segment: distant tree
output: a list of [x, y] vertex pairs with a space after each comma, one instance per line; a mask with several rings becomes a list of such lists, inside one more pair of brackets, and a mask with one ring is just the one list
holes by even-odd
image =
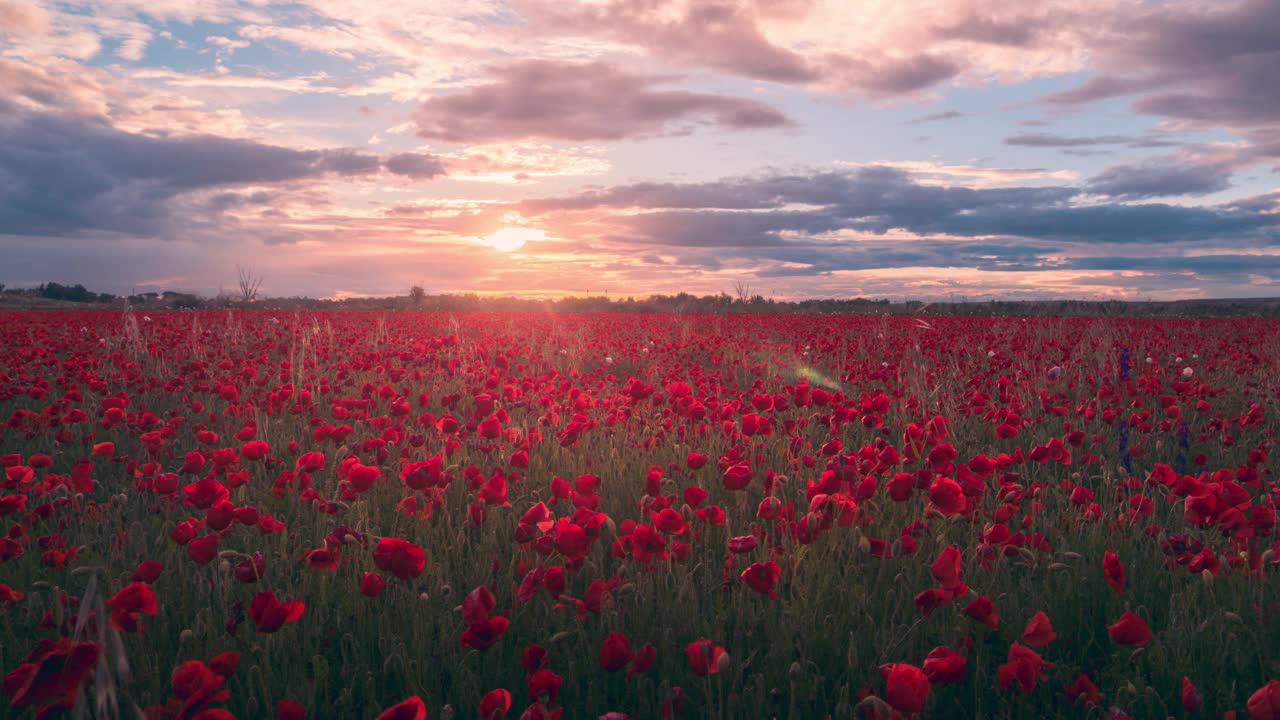
[[92, 302], [97, 300], [97, 294], [91, 292], [80, 283], [70, 287], [53, 281], [40, 286], [40, 295], [49, 299], [61, 300], [75, 302]]
[[752, 288], [750, 283], [743, 279], [739, 279], [735, 281], [733, 286], [735, 298], [739, 304], [746, 305], [749, 301], [752, 294]]
[[253, 302], [257, 297], [258, 291], [262, 281], [261, 277], [254, 274], [251, 268], [237, 264], [237, 281], [241, 302]]
[[411, 287], [409, 293], [409, 297], [411, 302], [414, 307], [420, 307], [424, 302], [426, 295], [425, 289], [420, 285], [416, 284]]

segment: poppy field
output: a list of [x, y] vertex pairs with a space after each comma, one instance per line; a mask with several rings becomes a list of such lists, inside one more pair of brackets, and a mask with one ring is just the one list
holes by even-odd
[[221, 720], [227, 718], [954, 718], [1280, 717], [1280, 550], [1276, 530], [1280, 324], [1269, 320], [989, 319], [873, 316], [211, 311], [205, 312], [34, 312], [0, 315], [0, 630], [1, 716]]

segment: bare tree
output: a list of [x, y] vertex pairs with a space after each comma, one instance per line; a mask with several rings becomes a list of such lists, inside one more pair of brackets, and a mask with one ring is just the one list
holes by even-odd
[[261, 277], [254, 274], [251, 268], [237, 264], [237, 279], [241, 302], [253, 302], [257, 297], [258, 291], [262, 281]]
[[747, 304], [751, 297], [751, 284], [743, 279], [734, 280], [734, 293], [737, 301], [741, 304]]
[[409, 291], [409, 297], [413, 306], [417, 307], [422, 305], [425, 299], [425, 290], [420, 284], [414, 284]]

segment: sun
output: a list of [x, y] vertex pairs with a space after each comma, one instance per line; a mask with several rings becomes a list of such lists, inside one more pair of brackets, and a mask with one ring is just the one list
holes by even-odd
[[526, 227], [508, 226], [500, 229], [486, 236], [478, 238], [479, 242], [500, 252], [508, 253], [518, 250], [528, 242], [544, 239], [546, 235], [545, 231]]

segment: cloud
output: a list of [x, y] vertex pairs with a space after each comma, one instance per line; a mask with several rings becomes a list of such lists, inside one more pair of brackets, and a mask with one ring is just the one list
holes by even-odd
[[418, 153], [401, 153], [387, 158], [384, 163], [387, 170], [394, 174], [407, 176], [416, 179], [429, 179], [446, 174], [444, 165], [439, 158], [433, 155]]
[[[548, 223], [558, 223], [579, 236], [634, 244], [693, 247], [730, 246], [781, 247], [800, 242], [837, 243], [880, 236], [903, 235], [904, 241], [932, 237], [973, 238], [1020, 238], [1030, 241], [1090, 244], [1179, 243], [1236, 239], [1266, 245], [1280, 244], [1280, 216], [1230, 205], [1198, 207], [1164, 204], [1084, 203], [1086, 193], [1108, 186], [1128, 200], [1157, 192], [1157, 174], [1145, 177], [1121, 172], [1092, 181], [1094, 186], [990, 187], [926, 184], [906, 170], [872, 165], [846, 171], [736, 178], [700, 183], [642, 183], [589, 191], [564, 197], [524, 201], [517, 206], [522, 215]], [[1175, 190], [1170, 180], [1163, 189]]]
[[687, 132], [690, 123], [708, 123], [727, 129], [779, 128], [792, 123], [781, 111], [759, 101], [689, 91], [656, 89], [674, 78], [633, 74], [609, 63], [578, 63], [544, 60], [526, 60], [496, 69], [494, 82], [430, 99], [421, 105], [414, 116], [420, 138], [456, 143], [481, 143], [533, 139], [571, 141], [604, 141]]
[[[93, 229], [154, 236], [172, 230], [171, 201], [185, 193], [236, 186], [285, 183], [328, 176], [358, 176], [381, 172], [384, 166], [381, 158], [349, 149], [298, 150], [246, 140], [207, 135], [157, 137], [122, 131], [101, 122], [47, 113], [21, 113], [0, 119], [0, 226], [5, 234], [64, 235]], [[387, 160], [386, 170], [427, 179], [441, 173], [426, 174], [430, 160], [425, 156], [396, 156]]]
[[1008, 145], [1035, 147], [1077, 147], [1116, 144], [1125, 144], [1133, 142], [1133, 138], [1125, 135], [1110, 135], [1087, 137], [1067, 137], [1051, 133], [1028, 133], [1011, 136], [1005, 139], [1004, 143]]
[[[719, 70], [760, 80], [788, 83], [808, 83], [818, 79], [818, 73], [803, 55], [771, 43], [761, 32], [751, 5], [716, 2], [691, 2], [680, 8], [644, 0], [616, 0], [599, 4], [553, 2], [546, 0], [521, 0], [516, 6], [538, 30], [563, 35], [601, 36], [626, 44], [644, 44], [656, 54], [675, 61]], [[790, 8], [778, 7], [774, 14], [802, 14], [809, 4], [792, 2]]]
[[1274, 81], [1280, 73], [1280, 16], [1274, 0], [1239, 0], [1232, 2], [1154, 6], [1137, 13], [1117, 15], [1105, 23], [1111, 31], [1099, 37], [1093, 54], [1099, 73], [1078, 87], [1046, 96], [1045, 101], [1061, 105], [1078, 105], [1112, 97], [1133, 96], [1132, 109], [1201, 126], [1223, 126], [1248, 132], [1263, 127], [1275, 127], [1280, 116], [1280, 85]]
[[940, 54], [923, 52], [903, 56], [869, 52], [859, 56], [831, 56], [825, 59], [822, 75], [824, 84], [838, 88], [854, 88], [874, 97], [888, 97], [916, 93], [959, 75], [964, 69], [964, 65], [955, 59]]
[[910, 121], [914, 124], [937, 122], [961, 118], [966, 116], [966, 114], [955, 110], [946, 111], [928, 114]]
[[1039, 38], [1042, 19], [1035, 19], [1024, 16], [1001, 18], [987, 12], [972, 11], [959, 19], [948, 23], [935, 25], [931, 29], [931, 33], [939, 38], [951, 40], [957, 39], [998, 46], [1025, 47], [1031, 45]]
[[1200, 165], [1177, 159], [1112, 166], [1089, 179], [1087, 186], [1089, 192], [1121, 199], [1144, 199], [1158, 197], [1206, 195], [1229, 188], [1232, 168], [1219, 165]]
[[941, 52], [867, 46], [848, 51], [808, 49], [804, 52], [772, 41], [764, 32], [763, 25], [784, 26], [805, 20], [821, 4], [805, 0], [785, 3], [694, 0], [680, 3], [649, 0], [607, 0], [602, 3], [562, 3], [549, 0], [520, 0], [516, 6], [536, 31], [563, 36], [605, 38], [618, 44], [643, 47], [657, 59], [705, 68], [762, 81], [857, 91], [877, 98], [913, 94], [955, 77], [965, 69], [965, 63]]
[[847, 2], [813, 0], [790, 3], [751, 2], [740, 0], [599, 0], [566, 4], [551, 0], [517, 0], [515, 7], [534, 33], [568, 40], [576, 48], [605, 53], [639, 49], [653, 61], [703, 68], [750, 79], [886, 99], [914, 97], [945, 84], [1004, 83], [1089, 70], [1096, 46], [1133, 33], [1133, 25], [1146, 20], [1145, 0], [1041, 0], [996, 4], [982, 0], [911, 0]]
[[22, 0], [0, 0], [0, 35], [40, 34], [46, 32], [49, 26], [48, 12], [33, 3]]

